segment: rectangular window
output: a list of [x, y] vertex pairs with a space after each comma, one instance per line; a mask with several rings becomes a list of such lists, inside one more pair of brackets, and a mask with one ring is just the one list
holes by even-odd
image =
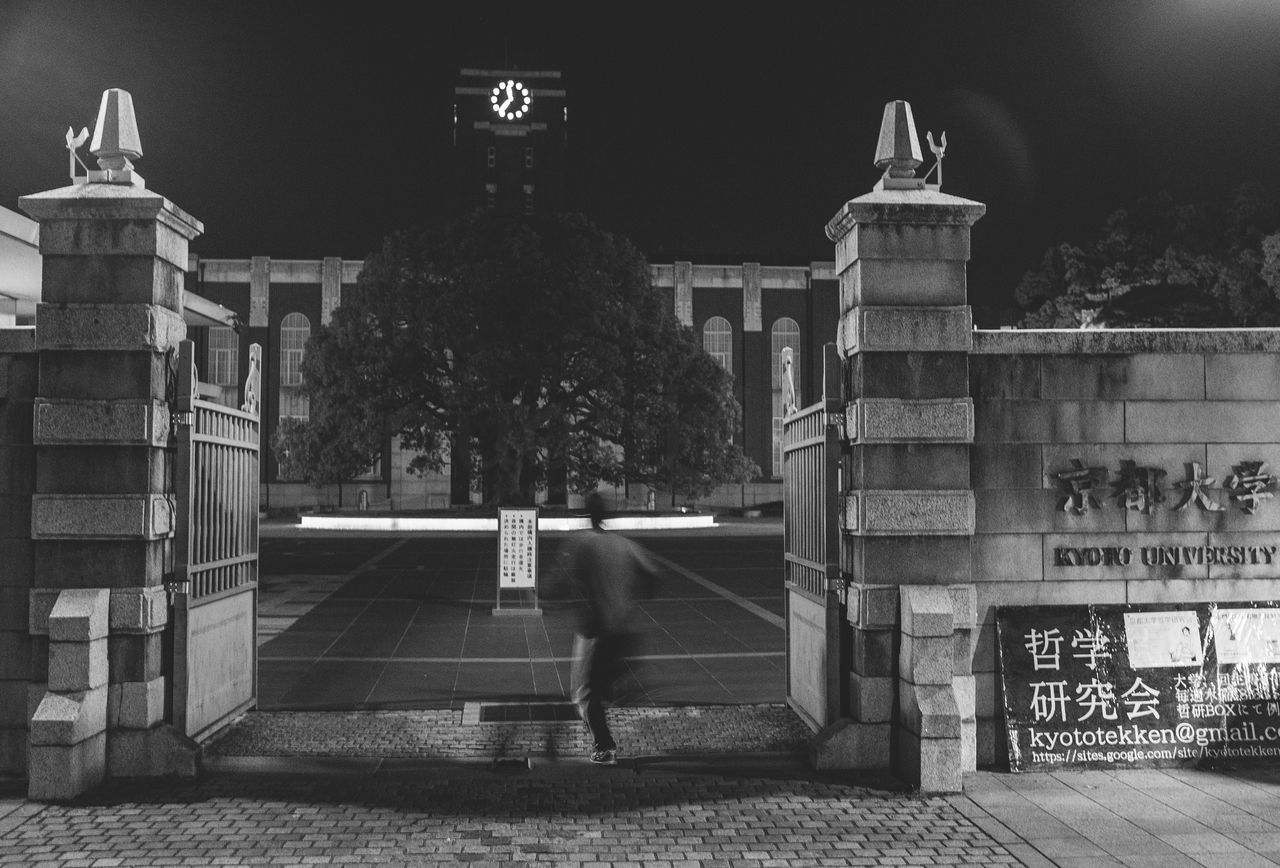
[[524, 185], [524, 213], [528, 214], [532, 214], [534, 210], [534, 189], [533, 185]]
[[285, 349], [282, 353], [282, 361], [281, 384], [285, 386], [296, 386], [301, 385], [302, 381], [301, 365], [303, 356], [302, 350]]
[[772, 452], [772, 476], [779, 479], [782, 475], [783, 454], [785, 430], [784, 425], [784, 396], [782, 390], [773, 390], [772, 395], [772, 422], [771, 426]]
[[772, 477], [782, 477], [783, 449], [783, 439], [784, 435], [783, 418], [775, 415], [772, 419]]
[[534, 149], [531, 147], [525, 147], [525, 169], [532, 169], [534, 165]]
[[219, 386], [238, 386], [238, 339], [234, 329], [227, 327], [213, 326], [208, 331], [208, 374], [210, 383]]
[[281, 388], [279, 393], [280, 405], [278, 414], [280, 418], [295, 418], [305, 421], [309, 419], [309, 397], [298, 388]]
[[496, 147], [490, 145], [487, 149], [487, 164], [488, 168], [494, 168], [496, 165]]

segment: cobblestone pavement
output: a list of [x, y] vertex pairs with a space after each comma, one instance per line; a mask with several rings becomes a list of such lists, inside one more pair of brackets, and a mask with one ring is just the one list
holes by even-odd
[[716, 774], [558, 763], [521, 771], [418, 764], [369, 775], [212, 774], [193, 781], [117, 782], [73, 804], [51, 805], [0, 801], [0, 863], [26, 866], [287, 865], [374, 864], [415, 865], [494, 865], [523, 862], [580, 866], [802, 866], [1019, 864], [1014, 857], [945, 798], [928, 798], [864, 787], [808, 775]]
[[[540, 722], [480, 722], [482, 704], [476, 703], [476, 708], [362, 712], [250, 712], [205, 749], [208, 756], [343, 756], [439, 758], [522, 756], [585, 757], [589, 745], [585, 726], [577, 719]], [[622, 707], [609, 709], [610, 724], [623, 752], [629, 756], [725, 754], [760, 752], [805, 754], [811, 732], [787, 705], [747, 706]], [[532, 706], [572, 712], [572, 705]]]

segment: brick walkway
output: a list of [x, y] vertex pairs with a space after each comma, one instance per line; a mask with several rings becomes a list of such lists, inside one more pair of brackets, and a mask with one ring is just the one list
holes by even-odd
[[1020, 774], [981, 772], [966, 775], [964, 795], [931, 798], [909, 793], [889, 775], [813, 772], [802, 753], [807, 731], [786, 707], [766, 706], [610, 709], [625, 748], [619, 768], [603, 769], [586, 763], [580, 722], [479, 723], [475, 711], [251, 713], [209, 747], [197, 780], [117, 781], [69, 805], [25, 803], [21, 782], [0, 780], [0, 865], [71, 866], [391, 864], [398, 865], [493, 865], [519, 861], [579, 866], [727, 866], [1024, 865], [1033, 868], [1194, 868], [1200, 866], [1242, 868], [1280, 864], [1280, 768], [1130, 770]]
[[625, 754], [618, 769], [597, 768], [586, 762], [584, 728], [580, 721], [481, 723], [479, 709], [359, 712], [251, 712], [206, 748], [203, 773], [196, 781], [115, 782], [70, 805], [40, 805], [0, 799], [0, 865], [51, 866], [278, 864], [499, 865], [517, 861], [579, 866], [744, 866], [971, 865], [1019, 864], [1017, 859], [950, 799], [912, 795], [889, 776], [812, 773], [803, 754], [809, 731], [786, 705], [612, 708], [609, 713]]
[[[358, 712], [252, 712], [205, 749], [211, 759], [236, 756], [358, 756], [388, 758], [490, 758], [507, 756], [584, 757], [589, 745], [585, 726], [578, 720], [512, 723], [479, 723], [473, 709]], [[609, 719], [623, 754], [631, 757], [725, 755], [763, 752], [804, 756], [811, 732], [788, 707], [780, 705], [753, 706], [719, 706], [610, 708]]]
[[944, 798], [921, 798], [822, 780], [678, 773], [559, 765], [528, 772], [419, 767], [355, 776], [257, 774], [211, 775], [193, 782], [117, 783], [74, 805], [30, 805], [0, 802], [0, 864], [72, 866], [391, 864], [400, 865], [504, 865], [515, 861], [581, 866], [743, 866], [984, 865], [1017, 864], [1017, 860]]

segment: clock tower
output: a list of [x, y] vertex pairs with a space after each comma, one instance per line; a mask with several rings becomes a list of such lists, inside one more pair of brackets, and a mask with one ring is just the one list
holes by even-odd
[[525, 213], [566, 210], [567, 97], [558, 71], [463, 69], [455, 88], [454, 121], [455, 199], [459, 212], [483, 207], [507, 213]]

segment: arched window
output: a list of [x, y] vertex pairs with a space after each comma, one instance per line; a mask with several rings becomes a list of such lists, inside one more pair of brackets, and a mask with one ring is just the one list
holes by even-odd
[[732, 346], [733, 335], [731, 324], [724, 318], [717, 315], [708, 319], [703, 326], [703, 338], [704, 350], [728, 372], [732, 375], [733, 369]]
[[771, 333], [772, 374], [772, 475], [779, 478], [782, 474], [783, 422], [785, 411], [785, 375], [783, 369], [782, 354], [783, 348], [790, 348], [792, 355], [792, 379], [796, 392], [796, 406], [803, 406], [800, 378], [801, 362], [801, 338], [799, 326], [796, 321], [788, 317], [782, 317], [774, 322]]
[[239, 349], [238, 338], [233, 328], [218, 326], [212, 326], [208, 332], [208, 374], [210, 383], [219, 386], [238, 386], [238, 361]]
[[309, 398], [301, 392], [302, 379], [301, 366], [306, 343], [311, 333], [310, 323], [307, 317], [299, 313], [290, 313], [282, 320], [280, 332], [280, 388], [279, 417], [309, 419]]
[[310, 335], [311, 327], [307, 317], [299, 313], [290, 313], [283, 320], [281, 326], [281, 368], [280, 381], [281, 385], [294, 386], [301, 385], [302, 381], [301, 365], [306, 342]]

